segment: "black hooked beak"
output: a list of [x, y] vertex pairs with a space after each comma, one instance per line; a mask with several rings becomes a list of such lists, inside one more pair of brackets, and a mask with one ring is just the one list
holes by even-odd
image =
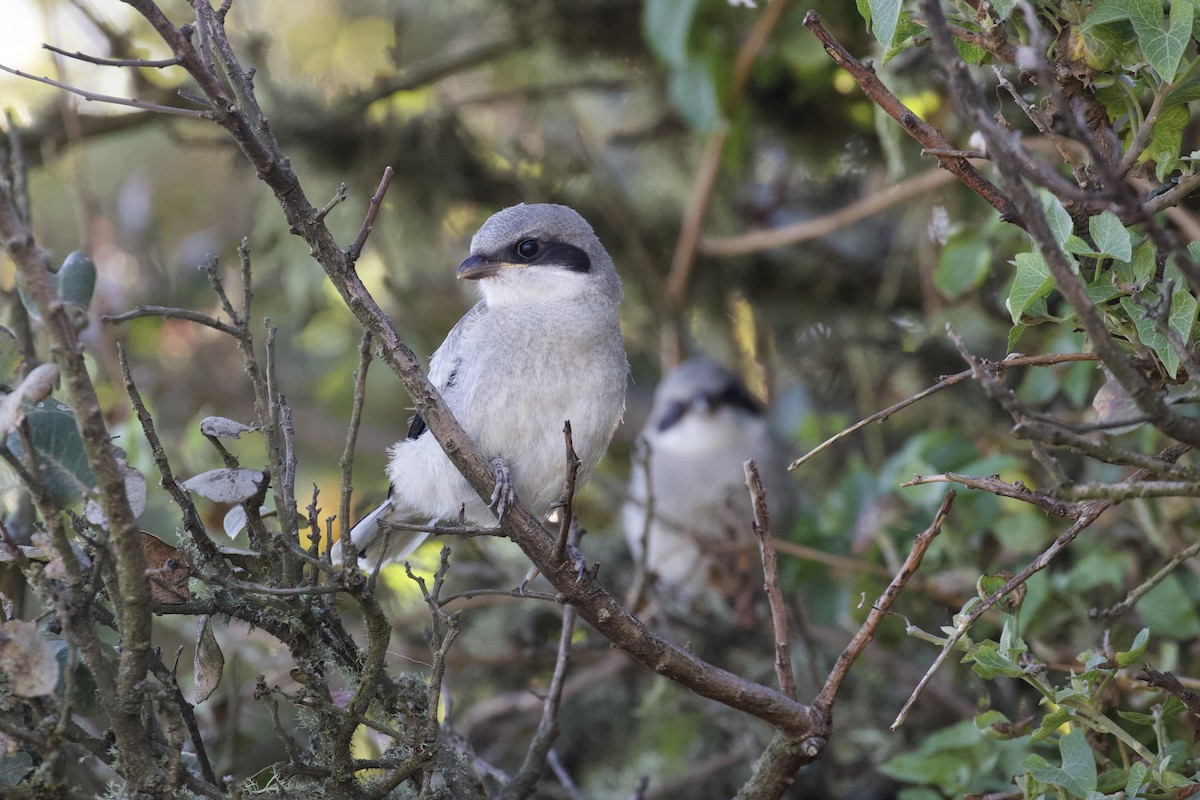
[[511, 266], [508, 262], [486, 256], [472, 255], [465, 259], [459, 266], [457, 270], [458, 279], [478, 280], [496, 276], [503, 270]]

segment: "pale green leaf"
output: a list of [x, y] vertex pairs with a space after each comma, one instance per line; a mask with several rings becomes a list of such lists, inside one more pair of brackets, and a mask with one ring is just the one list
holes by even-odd
[[1055, 285], [1044, 259], [1040, 253], [1030, 252], [1016, 255], [1013, 262], [1016, 267], [1016, 274], [1009, 294], [1008, 305], [1014, 323], [1018, 323], [1034, 301], [1045, 297], [1053, 291]]
[[1181, 59], [1190, 37], [1195, 8], [1193, 0], [1176, 0], [1171, 5], [1169, 24], [1163, 20], [1162, 0], [1128, 0], [1128, 11], [1143, 52], [1151, 66], [1165, 82], [1170, 82], [1174, 80]]
[[869, 6], [871, 13], [872, 30], [876, 38], [885, 48], [891, 46], [896, 31], [901, 9], [901, 0], [869, 0]]
[[1061, 203], [1055, 196], [1049, 194], [1044, 204], [1044, 209], [1049, 226], [1057, 244], [1063, 245], [1073, 233], [1073, 224], [1070, 216]]
[[1062, 762], [1062, 766], [1055, 766], [1044, 762], [1040, 763], [1027, 764], [1033, 777], [1037, 780], [1064, 788], [1072, 795], [1082, 797], [1095, 790], [1097, 775], [1095, 760], [1091, 749], [1081, 728], [1075, 726], [1071, 732], [1059, 739], [1059, 746]]
[[681, 67], [687, 59], [687, 47], [688, 37], [698, 5], [699, 0], [648, 0], [643, 7], [642, 22], [644, 35], [651, 49], [662, 62], [676, 68]]
[[1105, 211], [1089, 219], [1089, 230], [1099, 252], [1103, 255], [1123, 261], [1129, 261], [1132, 257], [1132, 242], [1129, 232], [1116, 215], [1109, 211]]

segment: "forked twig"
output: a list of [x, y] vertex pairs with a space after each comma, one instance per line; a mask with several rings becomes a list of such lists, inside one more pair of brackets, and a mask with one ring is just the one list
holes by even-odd
[[764, 583], [772, 618], [775, 646], [775, 669], [781, 692], [796, 699], [797, 693], [791, 660], [786, 608], [780, 587], [776, 554], [770, 528], [765, 492], [755, 460], [744, 461], [746, 484], [751, 496], [754, 516], [753, 529], [757, 539], [764, 572]]
[[828, 714], [831, 710], [840, 687], [854, 662], [871, 640], [877, 627], [889, 610], [901, 591], [918, 569], [926, 551], [939, 533], [957, 494], [952, 489], [946, 495], [928, 528], [916, 536], [907, 558], [883, 593], [875, 602], [862, 626], [838, 658], [814, 704]]

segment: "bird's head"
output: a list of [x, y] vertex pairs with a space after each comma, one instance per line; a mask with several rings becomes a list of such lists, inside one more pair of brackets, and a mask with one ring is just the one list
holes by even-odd
[[490, 307], [600, 296], [616, 304], [621, 298], [620, 282], [610, 257], [585, 219], [569, 207], [555, 204], [520, 204], [502, 210], [488, 219], [472, 239], [470, 254], [458, 267], [457, 277], [479, 281], [482, 294]]
[[659, 433], [665, 432], [692, 416], [707, 418], [720, 414], [761, 418], [764, 414], [763, 406], [749, 391], [736, 374], [712, 361], [704, 358], [695, 358], [684, 362], [669, 373], [662, 381], [656, 390], [648, 428]]

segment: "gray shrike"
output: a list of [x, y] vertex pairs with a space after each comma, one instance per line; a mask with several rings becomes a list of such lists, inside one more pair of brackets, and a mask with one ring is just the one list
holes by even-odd
[[796, 506], [796, 494], [786, 470], [787, 461], [782, 444], [774, 436], [761, 403], [752, 396], [737, 375], [709, 360], [698, 358], [684, 362], [665, 377], [655, 391], [652, 412], [639, 438], [641, 457], [635, 458], [623, 515], [624, 534], [635, 558], [643, 558], [647, 569], [674, 600], [687, 605], [710, 585], [729, 598], [744, 587], [746, 576], [758, 568], [757, 543], [752, 531], [753, 510], [745, 484], [744, 461], [756, 460], [776, 533], [782, 533]]
[[[551, 204], [521, 204], [502, 210], [488, 219], [471, 240], [470, 255], [458, 266], [457, 277], [477, 281], [482, 299], [457, 323], [430, 359], [429, 378], [459, 422], [496, 467], [498, 481], [491, 505], [484, 502], [453, 465], [418, 414], [411, 419], [406, 439], [390, 447], [387, 473], [392, 485], [388, 499], [355, 525], [349, 535], [364, 561], [399, 560], [413, 552], [427, 535], [394, 531], [386, 554], [380, 521], [427, 523], [458, 519], [461, 513], [470, 524], [494, 524], [514, 494], [535, 516], [545, 517], [564, 489], [566, 469], [563, 421], [571, 422], [574, 446], [580, 461], [578, 483], [587, 480], [603, 455], [623, 414], [628, 368], [619, 325], [620, 281], [611, 259], [589, 225], [573, 208]], [[332, 555], [336, 564], [340, 558], [340, 543]]]

